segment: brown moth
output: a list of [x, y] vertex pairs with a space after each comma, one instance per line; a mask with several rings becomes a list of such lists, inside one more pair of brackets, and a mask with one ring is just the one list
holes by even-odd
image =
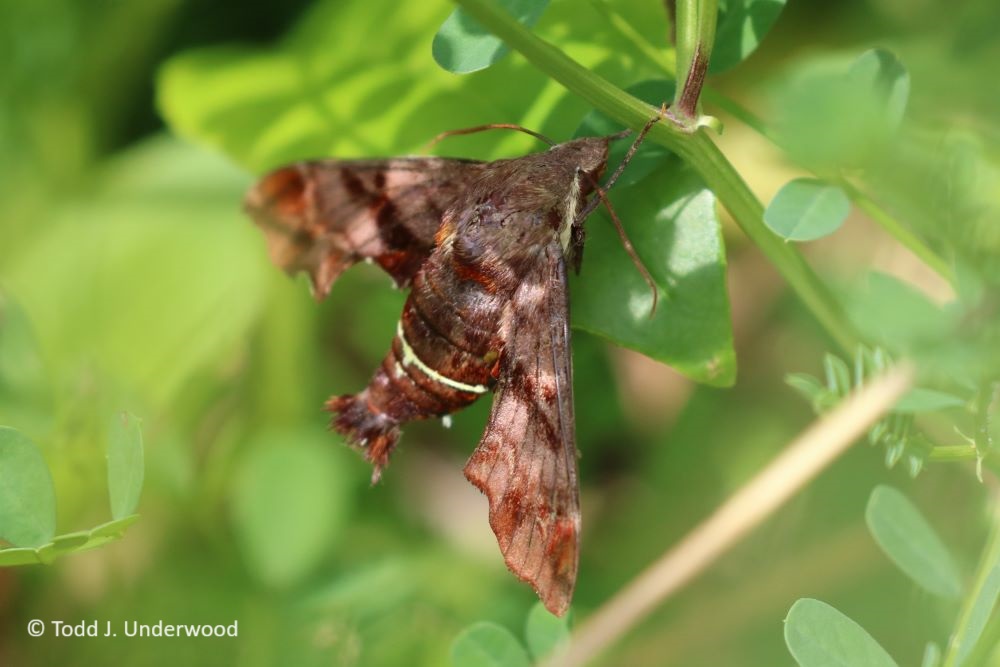
[[583, 239], [583, 222], [603, 192], [597, 184], [607, 165], [609, 141], [622, 136], [577, 139], [525, 157], [487, 162], [430, 157], [305, 161], [280, 168], [261, 179], [247, 194], [246, 209], [265, 233], [271, 259], [288, 273], [307, 272], [316, 298], [325, 298], [336, 278], [354, 263], [367, 259], [381, 266], [399, 286], [410, 289], [391, 347], [364, 391], [329, 399], [333, 426], [374, 465], [373, 481], [377, 481], [400, 437], [400, 426], [407, 421], [447, 415], [494, 391], [493, 407], [484, 435], [465, 468], [465, 476], [488, 497], [490, 522], [509, 570], [533, 587], [549, 611], [561, 616], [569, 607], [577, 575], [580, 525], [572, 387], [567, 264], [578, 268]]

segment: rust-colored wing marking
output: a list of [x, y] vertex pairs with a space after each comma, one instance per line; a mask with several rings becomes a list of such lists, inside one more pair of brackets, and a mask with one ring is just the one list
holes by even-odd
[[325, 297], [337, 277], [358, 260], [371, 259], [387, 271], [400, 286], [406, 286], [429, 255], [443, 214], [463, 191], [468, 180], [478, 170], [477, 163], [465, 160], [436, 158], [396, 158], [392, 159], [347, 161], [325, 160], [301, 162], [277, 169], [266, 176], [248, 193], [245, 206], [253, 219], [264, 231], [272, 260], [290, 275], [303, 270], [309, 274], [314, 295], [319, 299]]
[[558, 242], [539, 249], [540, 256], [535, 270], [528, 273], [510, 303], [501, 328], [505, 342], [498, 387], [486, 432], [465, 469], [466, 477], [489, 497], [490, 523], [510, 571], [533, 586], [548, 610], [560, 616], [569, 608], [577, 574], [580, 520], [572, 391], [572, 375], [565, 261]]

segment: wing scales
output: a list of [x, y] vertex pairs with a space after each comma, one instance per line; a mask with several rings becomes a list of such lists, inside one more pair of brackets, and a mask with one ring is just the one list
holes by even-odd
[[558, 616], [564, 614], [571, 600], [577, 572], [580, 517], [577, 484], [575, 439], [572, 397], [572, 378], [565, 269], [561, 247], [555, 242], [542, 250], [536, 269], [528, 275], [513, 297], [503, 323], [505, 346], [497, 392], [485, 434], [465, 469], [466, 477], [490, 498], [490, 522], [510, 571], [533, 586], [547, 608]]

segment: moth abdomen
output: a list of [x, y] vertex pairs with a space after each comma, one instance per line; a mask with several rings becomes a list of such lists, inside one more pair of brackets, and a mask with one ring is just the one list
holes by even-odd
[[331, 426], [364, 452], [374, 467], [373, 481], [378, 481], [382, 468], [387, 465], [400, 434], [399, 426], [405, 422], [446, 415], [462, 409], [490, 390], [493, 382], [492, 370], [499, 353], [490, 356], [487, 349], [480, 353], [462, 349], [440, 334], [420, 311], [412, 294], [405, 307], [390, 349], [365, 389], [358, 394], [334, 397], [327, 404], [328, 409], [336, 413]]
[[326, 409], [336, 414], [331, 422], [331, 427], [346, 437], [349, 443], [363, 450], [366, 458], [373, 466], [372, 484], [376, 483], [381, 475], [381, 471], [388, 463], [390, 455], [400, 436], [399, 422], [385, 413], [374, 409], [369, 398], [369, 390], [367, 389], [358, 394], [331, 397], [326, 404]]

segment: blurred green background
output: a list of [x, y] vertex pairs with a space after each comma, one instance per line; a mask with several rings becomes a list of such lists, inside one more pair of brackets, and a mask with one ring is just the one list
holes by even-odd
[[[351, 270], [322, 304], [269, 264], [261, 236], [240, 211], [242, 194], [261, 170], [298, 157], [409, 154], [441, 130], [491, 122], [518, 122], [559, 139], [569, 138], [589, 108], [515, 56], [468, 78], [446, 73], [431, 60], [431, 37], [452, 8], [447, 2], [197, 0], [3, 0], [0, 4], [0, 326], [26, 322], [14, 372], [0, 373], [0, 423], [26, 432], [41, 445], [55, 482], [60, 532], [90, 527], [107, 520], [103, 454], [109, 415], [124, 408], [144, 418], [146, 482], [137, 522], [120, 542], [43, 566], [0, 569], [0, 665], [445, 665], [453, 637], [475, 620], [493, 620], [520, 634], [535, 597], [506, 571], [488, 527], [485, 502], [460, 472], [482, 431], [488, 401], [458, 415], [450, 431], [435, 423], [411, 424], [381, 484], [370, 489], [368, 465], [325, 430], [325, 397], [361, 388], [387, 348], [404, 296], [369, 266]], [[731, 390], [699, 386], [657, 363], [581, 332], [573, 340], [584, 529], [576, 614], [592, 610], [711, 511], [813, 418], [809, 406], [782, 382], [788, 371], [818, 372], [829, 343], [754, 247], [726, 226], [738, 382]], [[902, 469], [886, 470], [881, 451], [858, 446], [694, 584], [646, 621], [599, 665], [791, 665], [782, 640], [782, 619], [795, 598], [827, 600], [866, 627], [903, 665], [918, 663], [925, 638], [945, 642], [956, 608], [921, 592], [887, 562], [864, 529], [864, 505], [872, 486], [886, 481], [908, 492], [971, 570], [984, 536], [984, 493], [971, 465], [931, 465], [913, 482]], [[711, 83], [769, 119], [795, 69], [815, 60], [887, 45], [911, 70], [912, 174], [897, 173], [885, 191], [927, 217], [915, 184], [933, 175], [941, 145], [958, 142], [985, 175], [995, 175], [1000, 138], [995, 67], [1000, 19], [990, 2], [940, 3], [875, 0], [834, 3], [792, 1], [757, 55]], [[622, 88], [657, 74], [592, 6], [555, 1], [536, 30]], [[818, 270], [839, 285], [872, 266], [910, 281], [939, 302], [951, 298], [948, 287], [856, 214], [838, 234], [808, 249]], [[240, 624], [236, 639], [29, 638], [24, 628], [31, 619]], [[796, 170], [762, 139], [727, 117], [722, 147], [765, 202]], [[537, 148], [528, 138], [500, 134], [451, 140], [445, 151], [481, 159], [515, 155]], [[628, 0], [616, 9], [652, 44], [665, 44], [668, 29], [660, 2]]]

